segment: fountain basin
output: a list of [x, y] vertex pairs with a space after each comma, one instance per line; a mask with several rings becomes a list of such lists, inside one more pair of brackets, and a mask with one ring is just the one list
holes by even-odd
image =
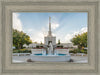
[[37, 54], [33, 54], [35, 55], [30, 55], [32, 56], [31, 60], [34, 61], [42, 61], [51, 62], [55, 62], [68, 61], [70, 60], [70, 55], [63, 54], [51, 55], [47, 55]]

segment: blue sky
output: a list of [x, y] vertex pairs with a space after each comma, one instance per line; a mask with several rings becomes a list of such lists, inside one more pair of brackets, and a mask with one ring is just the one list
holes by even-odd
[[73, 39], [74, 35], [79, 34], [80, 34], [87, 31], [87, 20], [88, 14], [85, 12], [79, 12], [81, 13], [76, 12], [70, 13], [71, 12], [67, 13], [19, 13], [15, 12], [17, 13], [13, 13], [13, 28], [26, 33], [30, 36], [33, 42], [44, 42], [44, 36], [46, 36], [48, 32], [49, 20], [49, 15], [51, 18], [51, 23], [53, 36], [56, 36], [56, 40], [57, 42], [59, 38], [60, 39], [62, 43], [69, 43], [72, 37]]

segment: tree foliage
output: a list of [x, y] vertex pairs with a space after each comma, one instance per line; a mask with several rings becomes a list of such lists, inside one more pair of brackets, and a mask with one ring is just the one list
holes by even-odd
[[32, 42], [29, 36], [27, 35], [25, 35], [27, 34], [21, 31], [19, 31], [15, 29], [13, 29], [13, 46], [15, 46], [17, 50], [18, 49], [22, 49], [24, 44], [28, 44], [27, 45], [31, 43], [32, 43]]
[[74, 45], [78, 45], [78, 48], [81, 49], [85, 47], [87, 47], [87, 32], [86, 32], [82, 34], [75, 35], [75, 37], [73, 37], [71, 41]]
[[59, 45], [61, 43], [59, 38], [58, 43]]

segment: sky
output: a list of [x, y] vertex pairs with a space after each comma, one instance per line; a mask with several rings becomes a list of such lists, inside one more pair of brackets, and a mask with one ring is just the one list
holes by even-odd
[[58, 13], [38, 13], [34, 12], [36, 13], [32, 12], [34, 13], [30, 12], [31, 13], [27, 12], [26, 13], [24, 12], [15, 12], [12, 14], [13, 22], [13, 28], [23, 32], [30, 36], [30, 37], [33, 42], [44, 43], [44, 36], [47, 36], [49, 28], [49, 15], [51, 18], [51, 25], [52, 35], [55, 36], [56, 36], [56, 41], [57, 43], [60, 38], [61, 43], [71, 43], [71, 41], [70, 41], [75, 35], [85, 33], [83, 32], [87, 32], [87, 28], [88, 24], [87, 26], [88, 22], [87, 24], [88, 20], [87, 22], [88, 18], [88, 14], [85, 12], [74, 12], [62, 13], [64, 12], [60, 13], [62, 12]]

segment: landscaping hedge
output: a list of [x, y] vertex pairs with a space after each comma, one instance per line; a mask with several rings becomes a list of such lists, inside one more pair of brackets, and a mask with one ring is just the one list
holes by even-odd
[[19, 49], [21, 50], [13, 50], [13, 53], [31, 53], [31, 50], [23, 50]]
[[87, 50], [83, 49], [82, 50], [78, 49], [72, 49], [74, 50], [70, 50], [69, 53], [83, 53], [87, 54]]

